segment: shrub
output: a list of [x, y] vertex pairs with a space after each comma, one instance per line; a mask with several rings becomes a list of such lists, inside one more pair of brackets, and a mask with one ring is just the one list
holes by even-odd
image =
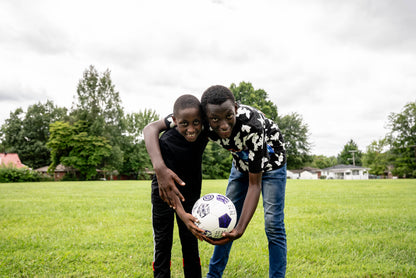
[[0, 167], [0, 182], [2, 183], [17, 182], [32, 182], [47, 181], [52, 180], [50, 177], [42, 175], [41, 173], [32, 170], [27, 168], [18, 168], [4, 167]]

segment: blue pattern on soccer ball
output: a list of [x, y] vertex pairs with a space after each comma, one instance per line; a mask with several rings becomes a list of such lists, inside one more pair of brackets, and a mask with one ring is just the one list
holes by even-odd
[[202, 204], [198, 207], [197, 214], [202, 218], [203, 218], [210, 213], [210, 208], [209, 204]]
[[219, 222], [219, 227], [222, 228], [227, 228], [229, 225], [231, 221], [232, 220], [228, 214], [225, 214], [223, 215], [218, 218]]
[[217, 195], [216, 198], [217, 200], [225, 204], [228, 203], [229, 200], [226, 196], [222, 195]]

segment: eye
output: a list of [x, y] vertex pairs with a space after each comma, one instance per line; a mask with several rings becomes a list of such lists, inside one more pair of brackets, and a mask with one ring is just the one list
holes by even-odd
[[185, 121], [183, 122], [178, 123], [183, 127], [187, 127], [188, 126], [188, 122]]
[[227, 120], [232, 120], [234, 118], [234, 114], [229, 114], [225, 117], [227, 117]]
[[199, 125], [200, 124], [200, 120], [194, 120], [193, 123], [193, 125]]
[[215, 117], [211, 117], [210, 120], [213, 122], [218, 122], [219, 120], [219, 119]]

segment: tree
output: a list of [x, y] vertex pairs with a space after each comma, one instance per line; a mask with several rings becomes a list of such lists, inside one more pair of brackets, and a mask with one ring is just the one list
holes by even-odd
[[362, 164], [362, 152], [358, 149], [358, 145], [351, 139], [344, 147], [340, 154], [338, 155], [337, 159], [339, 164], [352, 165], [361, 166]]
[[135, 113], [127, 114], [125, 119], [126, 125], [125, 141], [122, 146], [122, 149], [124, 153], [123, 164], [121, 171], [121, 173], [131, 176], [136, 176], [139, 178], [144, 178], [145, 176], [141, 173], [145, 172], [146, 168], [151, 169], [152, 165], [145, 146], [142, 133], [143, 128], [149, 123], [159, 119], [159, 116], [153, 110], [149, 110], [145, 109], [144, 111], [139, 111], [139, 113]]
[[17, 108], [14, 112], [10, 112], [10, 117], [5, 120], [5, 124], [2, 125], [1, 130], [2, 136], [2, 141], [3, 147], [5, 152], [17, 152], [18, 154], [17, 148], [24, 143], [23, 125], [24, 113], [22, 108]]
[[310, 166], [314, 168], [323, 169], [331, 167], [336, 165], [337, 164], [337, 160], [336, 157], [332, 156], [333, 157], [327, 157], [323, 155], [312, 155], [312, 161], [310, 165]]
[[203, 154], [202, 173], [204, 179], [224, 179], [228, 178], [231, 169], [232, 161], [232, 157], [231, 153], [227, 150], [223, 149], [222, 147], [215, 143], [209, 142]]
[[49, 125], [55, 121], [67, 118], [67, 109], [55, 106], [52, 101], [48, 100], [45, 104], [39, 103], [29, 106], [26, 113], [20, 108], [10, 113], [10, 117], [2, 127], [2, 132], [4, 137], [3, 142], [5, 150], [18, 153], [21, 160], [24, 164], [32, 168], [38, 168], [50, 164], [50, 152], [46, 145], [49, 135]]
[[262, 89], [257, 89], [255, 90], [252, 84], [248, 82], [242, 81], [237, 87], [233, 82], [230, 86], [230, 89], [233, 93], [236, 101], [240, 103], [249, 105], [256, 108], [264, 113], [266, 117], [276, 122], [278, 116], [277, 107], [272, 101], [268, 100], [268, 96], [267, 92]]
[[107, 139], [101, 136], [88, 135], [89, 128], [87, 123], [83, 121], [78, 121], [71, 125], [70, 123], [58, 121], [50, 125], [50, 137], [47, 145], [51, 150], [51, 160], [52, 162], [49, 168], [52, 172], [58, 164], [72, 167], [79, 170], [82, 179], [90, 180], [97, 174], [97, 168], [105, 157], [109, 157], [112, 149]]
[[387, 150], [388, 144], [387, 140], [385, 138], [377, 141], [374, 140], [367, 148], [366, 152], [363, 156], [363, 166], [370, 168], [369, 173], [375, 175], [380, 176], [385, 175], [386, 171], [388, 171], [389, 163], [390, 165], [389, 158], [389, 151]]
[[391, 148], [391, 152], [394, 157], [393, 166], [394, 164], [393, 174], [404, 177], [416, 177], [416, 102], [410, 102], [404, 106], [404, 108], [401, 113], [391, 113], [388, 118], [388, 126], [391, 130], [387, 135], [387, 140], [389, 141]]
[[77, 88], [77, 99], [73, 104], [71, 114], [76, 121], [81, 121], [85, 122], [88, 128], [88, 134], [92, 136], [104, 137], [108, 140], [112, 148], [111, 155], [107, 157], [103, 157], [103, 162], [104, 168], [111, 171], [118, 170], [122, 167], [124, 153], [120, 147], [122, 143], [125, 127], [124, 114], [119, 93], [116, 91], [111, 79], [111, 73], [108, 69], [100, 75], [93, 65], [83, 72], [83, 77], [79, 82]]
[[139, 113], [135, 113], [127, 114], [125, 118], [126, 130], [126, 135], [130, 137], [132, 142], [138, 142], [142, 140], [143, 139], [142, 132], [145, 126], [151, 122], [155, 121], [159, 119], [159, 115], [154, 111], [150, 109], [146, 109], [143, 111], [139, 111]]
[[262, 89], [254, 89], [251, 83], [247, 82], [242, 82], [237, 86], [233, 83], [231, 84], [230, 89], [233, 93], [237, 102], [255, 107], [264, 113], [266, 117], [274, 121], [279, 127], [283, 135], [285, 142], [287, 154], [287, 167], [290, 169], [302, 168], [306, 163], [311, 161], [311, 157], [309, 156], [310, 148], [308, 129], [307, 124], [303, 123], [303, 117], [297, 113], [294, 113], [281, 117], [278, 114], [277, 106], [273, 102], [269, 100], [268, 94]]
[[280, 129], [283, 134], [285, 142], [285, 146], [287, 153], [287, 165], [288, 169], [298, 169], [302, 167], [307, 163], [313, 161], [309, 154], [310, 150], [310, 144], [308, 138], [308, 128], [307, 124], [303, 123], [303, 119], [298, 113], [293, 113], [279, 118], [277, 122]]

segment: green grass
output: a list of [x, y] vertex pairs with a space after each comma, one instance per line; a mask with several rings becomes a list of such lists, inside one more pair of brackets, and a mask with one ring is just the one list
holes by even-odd
[[[150, 181], [102, 181], [96, 182], [20, 183], [0, 184], [0, 277], [152, 277], [151, 265], [153, 254], [151, 219]], [[287, 277], [416, 277], [416, 180], [320, 181], [288, 180], [286, 196], [286, 225], [288, 241], [288, 262]], [[267, 241], [264, 232], [262, 205], [260, 203], [255, 215], [243, 237], [235, 242], [224, 277], [267, 277], [268, 267]], [[180, 243], [175, 234], [172, 261], [172, 277], [182, 277]], [[226, 181], [205, 180], [203, 184], [203, 192], [225, 192]], [[206, 273], [213, 246], [201, 241], [200, 249], [203, 274]]]

